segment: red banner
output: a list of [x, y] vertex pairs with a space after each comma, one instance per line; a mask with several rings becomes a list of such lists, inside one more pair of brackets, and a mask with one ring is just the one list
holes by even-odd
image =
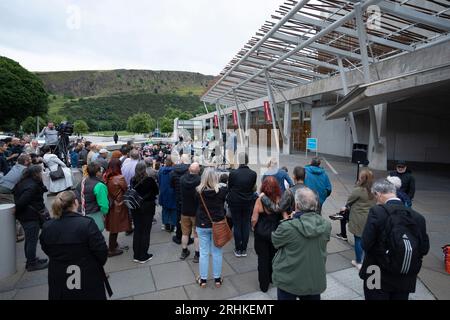
[[272, 118], [270, 106], [269, 101], [264, 101], [264, 110], [265, 118], [268, 123], [272, 123]]
[[238, 126], [238, 117], [237, 110], [233, 110], [232, 113], [233, 118], [233, 122], [234, 126]]
[[219, 127], [219, 120], [217, 115], [214, 115], [214, 127], [217, 128]]

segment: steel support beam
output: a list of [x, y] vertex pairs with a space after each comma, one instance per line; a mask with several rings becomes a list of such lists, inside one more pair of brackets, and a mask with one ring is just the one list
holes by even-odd
[[[371, 35], [367, 35], [369, 41], [405, 51], [410, 51], [408, 52], [414, 51], [414, 48], [408, 45], [405, 45], [394, 41]], [[322, 20], [316, 19], [311, 18], [301, 14], [297, 14], [293, 17], [300, 22], [324, 28], [329, 27], [330, 23]], [[335, 31], [354, 37], [358, 37], [358, 31], [356, 30], [344, 27], [340, 27], [335, 29]]]
[[[344, 95], [348, 95], [349, 91], [346, 78], [346, 74], [343, 66], [342, 59], [341, 57], [337, 57], [338, 64], [340, 69], [340, 75], [343, 87]], [[350, 126], [352, 133], [353, 143], [358, 143], [359, 139], [358, 138], [356, 127], [356, 124], [353, 111], [352, 113], [351, 111], [348, 116], [348, 121], [349, 119]]]
[[234, 90], [233, 93], [235, 101], [235, 103], [237, 114], [237, 118], [239, 133], [241, 145], [244, 146], [244, 139], [241, 124], [241, 117], [239, 107], [238, 98], [237, 100], [236, 90]]
[[210, 92], [224, 79], [229, 75], [248, 57], [254, 52], [271, 37], [274, 32], [275, 32], [294, 16], [297, 12], [301, 10], [310, 0], [302, 0], [297, 3], [272, 29], [259, 40], [257, 44], [252, 47], [237, 63], [233, 65], [221, 79], [214, 85], [209, 89], [206, 95]]
[[[299, 51], [307, 47], [311, 44], [318, 40], [330, 32], [346, 23], [349, 20], [355, 18], [355, 11], [353, 10], [338, 20], [333, 23], [328, 27], [322, 30], [315, 35], [310, 38], [297, 46], [293, 49], [285, 54], [266, 67], [269, 69], [284, 61], [294, 55]], [[261, 69], [241, 83], [235, 88], [237, 88], [249, 82], [263, 73], [264, 73], [265, 69]], [[362, 11], [371, 5], [376, 4], [382, 0], [367, 0], [361, 7]], [[231, 90], [222, 96], [228, 95], [232, 90]]]

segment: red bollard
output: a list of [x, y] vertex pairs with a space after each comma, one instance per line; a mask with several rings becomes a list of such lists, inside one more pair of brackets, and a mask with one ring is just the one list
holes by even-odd
[[445, 267], [446, 272], [450, 274], [450, 245], [444, 245], [446, 246], [442, 247], [444, 255], [444, 259]]

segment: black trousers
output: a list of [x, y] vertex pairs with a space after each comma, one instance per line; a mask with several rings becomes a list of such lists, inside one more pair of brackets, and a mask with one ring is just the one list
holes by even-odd
[[252, 216], [254, 202], [242, 205], [230, 205], [230, 209], [232, 217], [234, 238], [235, 242], [235, 247], [236, 251], [242, 251], [247, 250], [251, 226], [251, 214]]
[[386, 292], [381, 289], [369, 289], [365, 286], [364, 285], [364, 290], [365, 300], [408, 300], [409, 298], [409, 293], [401, 292]]
[[27, 260], [26, 262], [26, 266], [30, 266], [36, 263], [38, 259], [36, 255], [37, 246], [39, 238], [40, 228], [39, 221], [29, 221], [25, 222], [20, 222], [23, 227], [25, 236], [25, 242], [24, 246], [25, 256]]
[[321, 299], [320, 295], [316, 295], [300, 296], [295, 295], [278, 288], [277, 290], [278, 300], [296, 300], [297, 298], [297, 296], [300, 300], [307, 301], [316, 301], [321, 300]]
[[154, 214], [145, 213], [143, 214], [140, 212], [133, 212], [132, 214], [134, 223], [133, 244], [134, 259], [141, 261], [147, 260], [149, 256], [148, 251], [150, 244], [150, 235], [153, 223]]
[[177, 216], [176, 231], [175, 235], [177, 239], [181, 241], [182, 237], [181, 219], [181, 202], [180, 204], [177, 198], [177, 209], [176, 207], [177, 212]]
[[343, 215], [344, 218], [341, 221], [340, 219], [341, 231], [341, 236], [342, 234], [345, 238], [347, 235], [347, 233], [346, 226], [349, 221], [349, 213], [347, 210]]
[[254, 245], [256, 253], [258, 257], [258, 277], [261, 291], [267, 292], [269, 286], [272, 281], [272, 261], [274, 257], [277, 250], [273, 246], [272, 242], [259, 236], [255, 234], [255, 240]]

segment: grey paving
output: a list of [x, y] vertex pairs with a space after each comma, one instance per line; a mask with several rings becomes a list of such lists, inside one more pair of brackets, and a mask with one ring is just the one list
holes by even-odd
[[154, 282], [149, 267], [145, 268], [138, 268], [129, 270], [110, 273], [109, 281], [114, 294], [112, 298], [113, 300], [125, 298], [142, 294], [155, 291], [156, 290]]
[[155, 281], [156, 286], [157, 290], [161, 290], [190, 284], [195, 282], [195, 275], [190, 267], [187, 262], [183, 261], [178, 261], [180, 262], [175, 262], [157, 265], [151, 267], [152, 274]]
[[238, 273], [245, 273], [251, 271], [253, 271], [257, 269], [257, 257], [256, 253], [252, 250], [248, 250], [248, 256], [246, 257], [236, 257], [233, 252], [225, 253], [223, 254], [224, 258], [234, 270]]
[[[272, 287], [265, 293], [260, 292], [257, 274], [257, 257], [255, 253], [253, 235], [250, 236], [247, 258], [236, 258], [233, 253], [234, 245], [232, 240], [224, 249], [223, 270], [222, 274], [225, 279], [223, 286], [218, 289], [214, 287], [214, 282], [210, 280], [206, 289], [200, 288], [195, 282], [195, 277], [198, 273], [198, 265], [192, 262], [194, 247], [190, 246], [192, 254], [185, 262], [179, 259], [181, 247], [173, 243], [171, 239], [173, 235], [161, 230], [161, 213], [158, 207], [156, 216], [157, 224], [153, 225], [149, 252], [154, 255], [153, 260], [145, 265], [135, 264], [132, 260], [132, 236], [119, 235], [118, 241], [121, 246], [129, 246], [129, 250], [120, 256], [109, 259], [105, 267], [110, 276], [110, 281], [114, 294], [113, 299], [155, 300], [210, 299], [264, 300], [277, 298], [277, 289]], [[424, 259], [423, 267], [418, 279], [416, 292], [410, 296], [412, 300], [450, 299], [450, 277], [444, 270], [441, 246], [450, 242], [450, 218], [448, 211], [450, 200], [450, 175], [443, 177], [438, 174], [426, 174], [418, 172], [416, 176], [417, 186], [417, 194], [414, 204], [415, 209], [424, 214], [430, 238], [431, 251]], [[332, 237], [328, 245], [327, 274], [328, 286], [321, 299], [344, 300], [363, 300], [362, 283], [355, 268], [349, 262], [354, 259], [353, 236], [349, 233], [349, 242], [338, 240], [334, 235], [340, 231], [339, 222], [332, 222]], [[48, 299], [47, 270], [29, 273], [24, 270], [23, 242], [16, 245], [18, 273], [7, 279], [0, 280], [0, 300]], [[356, 172], [354, 166], [339, 159], [330, 158], [329, 161], [340, 174], [335, 175], [326, 167], [333, 185], [333, 193], [323, 207], [323, 216], [327, 218], [342, 206], [353, 187]], [[281, 165], [286, 165], [291, 173], [294, 165], [305, 165], [308, 161], [303, 155], [281, 156]], [[385, 176], [387, 172], [375, 171], [376, 178]], [[45, 256], [38, 244], [38, 256]], [[50, 205], [54, 198], [49, 198], [46, 202]], [[109, 235], [106, 231], [104, 235], [107, 241]]]
[[352, 266], [350, 261], [342, 256], [338, 254], [329, 254], [327, 257], [326, 266], [326, 270], [328, 273], [337, 271], [350, 268]]
[[188, 300], [188, 297], [183, 287], [176, 287], [178, 288], [173, 288], [164, 290], [160, 290], [156, 292], [149, 293], [141, 295], [134, 296], [132, 300]]
[[48, 298], [48, 285], [39, 285], [41, 286], [36, 286], [23, 289], [19, 289], [17, 293], [14, 297], [14, 300], [47, 300]]
[[184, 286], [184, 288], [190, 300], [223, 300], [238, 296], [239, 293], [229, 280], [227, 282], [226, 278], [221, 288], [215, 288], [214, 281], [209, 280], [206, 288], [202, 288], [197, 284], [195, 284]]
[[236, 288], [240, 295], [242, 295], [253, 292], [258, 291], [259, 289], [258, 272], [256, 271], [251, 271], [253, 272], [249, 272], [235, 275], [227, 278], [228, 280], [232, 282], [233, 286]]

